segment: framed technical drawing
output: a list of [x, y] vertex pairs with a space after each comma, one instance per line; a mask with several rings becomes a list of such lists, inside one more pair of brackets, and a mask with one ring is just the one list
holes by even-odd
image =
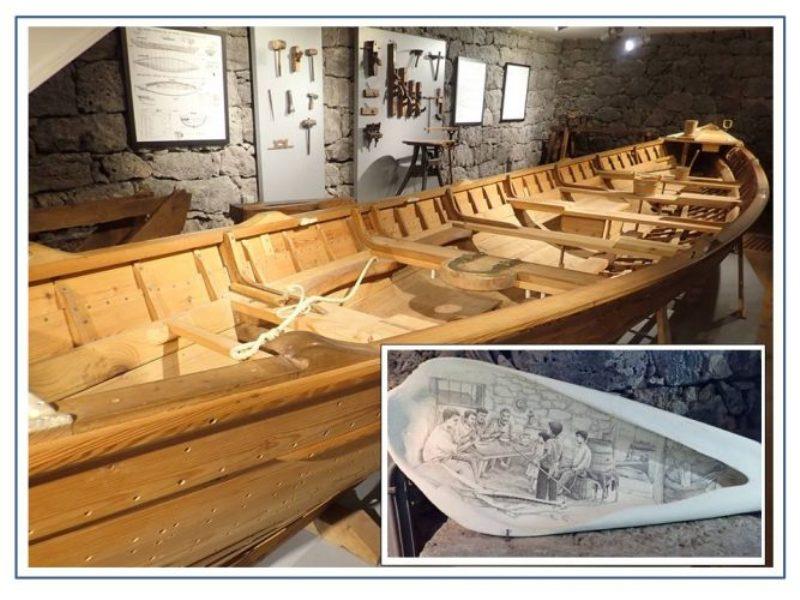
[[457, 60], [456, 75], [455, 105], [453, 125], [482, 125], [485, 102], [486, 64], [475, 59], [459, 56]]
[[504, 77], [501, 115], [500, 122], [524, 121], [526, 114], [527, 100], [527, 96], [530, 73], [530, 66], [513, 63], [506, 63], [504, 70]]
[[131, 145], [153, 147], [226, 144], [229, 140], [225, 44], [224, 33], [209, 30], [129, 27], [122, 29], [122, 43], [127, 92], [129, 137]]

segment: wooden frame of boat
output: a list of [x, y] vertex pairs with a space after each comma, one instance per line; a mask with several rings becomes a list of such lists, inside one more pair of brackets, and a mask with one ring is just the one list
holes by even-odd
[[[648, 143], [364, 205], [341, 206], [292, 216], [268, 212], [229, 229], [206, 231], [70, 255], [39, 255], [29, 266], [30, 390], [60, 412], [73, 416], [70, 424], [30, 433], [29, 560], [32, 566], [122, 566], [242, 564], [256, 560], [309, 520], [336, 495], [379, 468], [379, 343], [477, 343], [493, 341], [556, 343], [612, 342], [643, 318], [661, 310], [661, 335], [668, 334], [662, 308], [673, 298], [701, 281], [729, 252], [762, 211], [769, 195], [766, 178], [755, 157], [738, 142], [705, 154], [692, 178], [682, 172], [666, 137]], [[375, 258], [362, 285], [346, 303], [315, 305], [280, 336], [243, 363], [230, 358], [230, 349], [283, 321], [285, 304], [297, 301], [299, 283], [305, 293], [344, 297], [371, 257]]]
[[144, 189], [131, 196], [108, 198], [86, 202], [76, 205], [58, 206], [34, 209], [29, 212], [29, 236], [71, 228], [97, 225], [97, 229], [84, 238], [76, 249], [82, 251], [170, 236], [180, 233], [184, 226], [192, 195], [184, 190], [176, 190], [165, 196], [155, 196], [150, 190]]

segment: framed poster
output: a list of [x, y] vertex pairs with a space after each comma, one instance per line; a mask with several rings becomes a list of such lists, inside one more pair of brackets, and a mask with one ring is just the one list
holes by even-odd
[[453, 121], [453, 125], [482, 125], [485, 102], [486, 64], [475, 59], [459, 56], [457, 60], [456, 73], [455, 100], [455, 107]]
[[511, 63], [506, 63], [504, 69], [504, 75], [503, 92], [500, 122], [523, 121], [526, 115], [528, 84], [530, 73], [530, 66], [526, 65]]
[[129, 135], [133, 147], [153, 147], [226, 144], [229, 140], [225, 45], [223, 33], [209, 30], [138, 27], [122, 28], [123, 61], [127, 88]]

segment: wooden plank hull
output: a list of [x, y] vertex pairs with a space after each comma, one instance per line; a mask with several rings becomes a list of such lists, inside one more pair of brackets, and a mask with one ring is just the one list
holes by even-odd
[[[378, 362], [372, 359], [337, 374], [328, 373], [294, 380], [295, 396], [281, 400], [288, 409], [268, 410], [276, 402], [271, 389], [247, 394], [247, 402], [260, 411], [251, 413], [242, 409], [244, 401], [236, 395], [214, 399], [215, 417], [208, 418], [202, 403], [185, 411], [202, 417], [207, 426], [190, 434], [161, 435], [138, 447], [125, 442], [113, 425], [93, 431], [92, 447], [108, 443], [109, 451], [100, 456], [73, 457], [66, 465], [50, 458], [72, 450], [73, 442], [60, 437], [38, 444], [34, 451], [55, 468], [38, 472], [30, 484], [30, 566], [177, 566], [202, 563], [221, 548], [244, 539], [277, 534], [300, 515], [332, 499], [379, 468], [380, 391]], [[152, 427], [144, 418], [139, 420], [139, 430]]]
[[[719, 158], [719, 175], [737, 184], [714, 193], [737, 192], [736, 202], [684, 206], [680, 201], [664, 216], [662, 204], [640, 219], [625, 190], [597, 194], [601, 181], [630, 185], [628, 174], [659, 172], [675, 165], [662, 139], [651, 143], [365, 205], [346, 205], [294, 215], [264, 213], [238, 226], [70, 255], [36, 252], [29, 266], [30, 390], [73, 419], [71, 425], [30, 434], [29, 553], [31, 566], [175, 566], [241, 564], [256, 559], [318, 513], [334, 497], [379, 468], [380, 385], [378, 343], [610, 343], [678, 295], [704, 282], [766, 206], [769, 186], [756, 158], [739, 146]], [[343, 304], [325, 304], [297, 317], [286, 332], [246, 362], [236, 363], [229, 349], [284, 321], [286, 304], [299, 300], [298, 284], [308, 293], [340, 297]], [[348, 299], [344, 293], [374, 257], [365, 283]], [[640, 268], [618, 268], [619, 259], [643, 259]], [[488, 238], [499, 255], [476, 254]], [[579, 205], [576, 190], [590, 190], [588, 201]], [[525, 210], [524, 201], [546, 210]], [[557, 211], [577, 207], [563, 218]], [[607, 177], [616, 170], [626, 177]]]

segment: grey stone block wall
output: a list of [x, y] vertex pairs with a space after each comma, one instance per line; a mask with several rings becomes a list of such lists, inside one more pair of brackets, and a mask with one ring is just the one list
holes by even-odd
[[[225, 28], [227, 56], [230, 143], [226, 146], [192, 147], [175, 147], [164, 150], [134, 150], [129, 146], [126, 98], [119, 31], [114, 30], [29, 95], [30, 187], [30, 207], [67, 205], [114, 196], [126, 196], [146, 187], [158, 194], [167, 194], [177, 186], [194, 194], [184, 231], [230, 224], [229, 204], [256, 201], [257, 193], [249, 46], [246, 28]], [[91, 231], [84, 228], [42, 239], [46, 243], [65, 246]]]
[[[773, 48], [772, 31], [768, 27], [683, 34], [653, 34], [651, 40], [629, 53], [623, 52], [623, 40], [608, 42], [591, 39], [567, 39], [562, 43], [558, 69], [556, 104], [562, 113], [573, 110], [590, 118], [590, 125], [652, 128], [663, 133], [680, 130], [684, 119], [697, 118], [701, 123], [729, 118], [734, 120], [733, 134], [744, 141], [760, 159], [770, 176], [772, 165], [772, 90]], [[596, 141], [600, 147], [585, 149], [589, 151], [620, 145], [629, 141], [623, 137], [617, 139], [605, 137]]]

